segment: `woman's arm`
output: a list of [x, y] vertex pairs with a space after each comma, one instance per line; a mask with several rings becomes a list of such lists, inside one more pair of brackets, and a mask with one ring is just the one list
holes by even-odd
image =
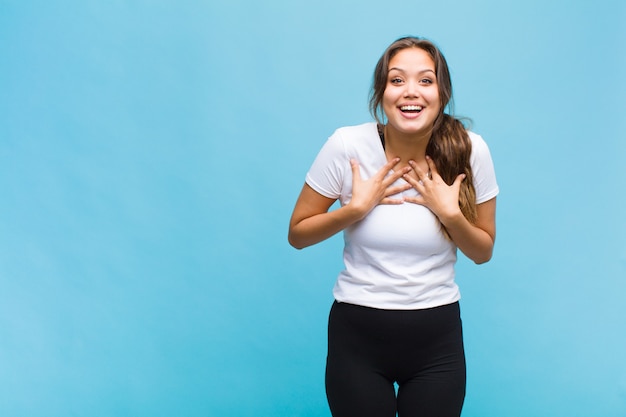
[[478, 264], [488, 262], [492, 256], [495, 239], [496, 228], [495, 225], [496, 197], [483, 203], [477, 205], [477, 219], [475, 224], [471, 224], [460, 212], [456, 215], [440, 220], [459, 249], [469, 258]]
[[289, 225], [288, 241], [293, 247], [300, 249], [320, 242], [336, 234], [364, 217], [378, 204], [403, 204], [403, 199], [391, 198], [389, 197], [409, 188], [410, 185], [392, 187], [391, 185], [409, 171], [410, 167], [386, 175], [399, 161], [398, 157], [383, 166], [376, 174], [366, 181], [361, 180], [359, 165], [357, 161], [351, 159], [352, 181], [352, 199], [348, 204], [336, 210], [328, 211], [331, 206], [336, 200], [323, 196], [305, 184], [297, 201]]
[[288, 241], [295, 248], [300, 249], [320, 242], [332, 236], [347, 227], [354, 222], [358, 220], [358, 214], [346, 206], [339, 209], [328, 212], [328, 210], [335, 201], [318, 193], [305, 183], [296, 203], [289, 225]]

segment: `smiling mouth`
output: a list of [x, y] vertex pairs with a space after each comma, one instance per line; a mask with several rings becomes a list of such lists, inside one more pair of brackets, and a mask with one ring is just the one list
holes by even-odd
[[400, 110], [405, 113], [419, 113], [422, 111], [423, 107], [418, 105], [403, 105], [405, 106], [400, 106]]

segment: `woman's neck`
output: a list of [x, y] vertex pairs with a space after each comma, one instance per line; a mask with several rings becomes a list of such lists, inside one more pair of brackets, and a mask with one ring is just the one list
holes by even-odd
[[419, 165], [425, 164], [426, 149], [430, 138], [430, 132], [424, 135], [406, 134], [398, 131], [386, 124], [383, 130], [384, 134], [385, 148], [385, 152], [388, 160], [397, 157], [401, 158], [401, 165], [407, 165], [409, 160], [415, 160]]

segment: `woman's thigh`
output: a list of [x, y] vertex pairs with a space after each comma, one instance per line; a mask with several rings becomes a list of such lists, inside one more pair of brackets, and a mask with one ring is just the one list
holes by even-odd
[[382, 345], [376, 341], [376, 330], [368, 327], [373, 323], [367, 315], [369, 310], [356, 306], [334, 303], [329, 319], [328, 352], [326, 370], [326, 391], [328, 401], [333, 417], [396, 417], [396, 395], [393, 381], [388, 378], [379, 360], [386, 354], [380, 351]]
[[[465, 353], [463, 345], [463, 332], [457, 304], [439, 308], [431, 318], [433, 329], [432, 342], [421, 349], [413, 366], [407, 365], [412, 363], [411, 358], [407, 357], [403, 359], [407, 364], [406, 368], [408, 372], [404, 373], [398, 381], [398, 417], [460, 417], [465, 397], [466, 374]], [[436, 328], [446, 329], [445, 332], [435, 333]]]
[[448, 335], [444, 340], [440, 340], [426, 356], [430, 363], [418, 372], [398, 382], [399, 386], [397, 400], [398, 417], [459, 417], [463, 406], [466, 389], [466, 365], [461, 331], [459, 331]]

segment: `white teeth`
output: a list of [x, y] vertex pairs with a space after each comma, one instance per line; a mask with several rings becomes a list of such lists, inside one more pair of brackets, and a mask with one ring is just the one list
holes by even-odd
[[422, 110], [422, 106], [412, 105], [404, 105], [406, 106], [402, 106], [399, 108], [403, 111], [420, 111]]

